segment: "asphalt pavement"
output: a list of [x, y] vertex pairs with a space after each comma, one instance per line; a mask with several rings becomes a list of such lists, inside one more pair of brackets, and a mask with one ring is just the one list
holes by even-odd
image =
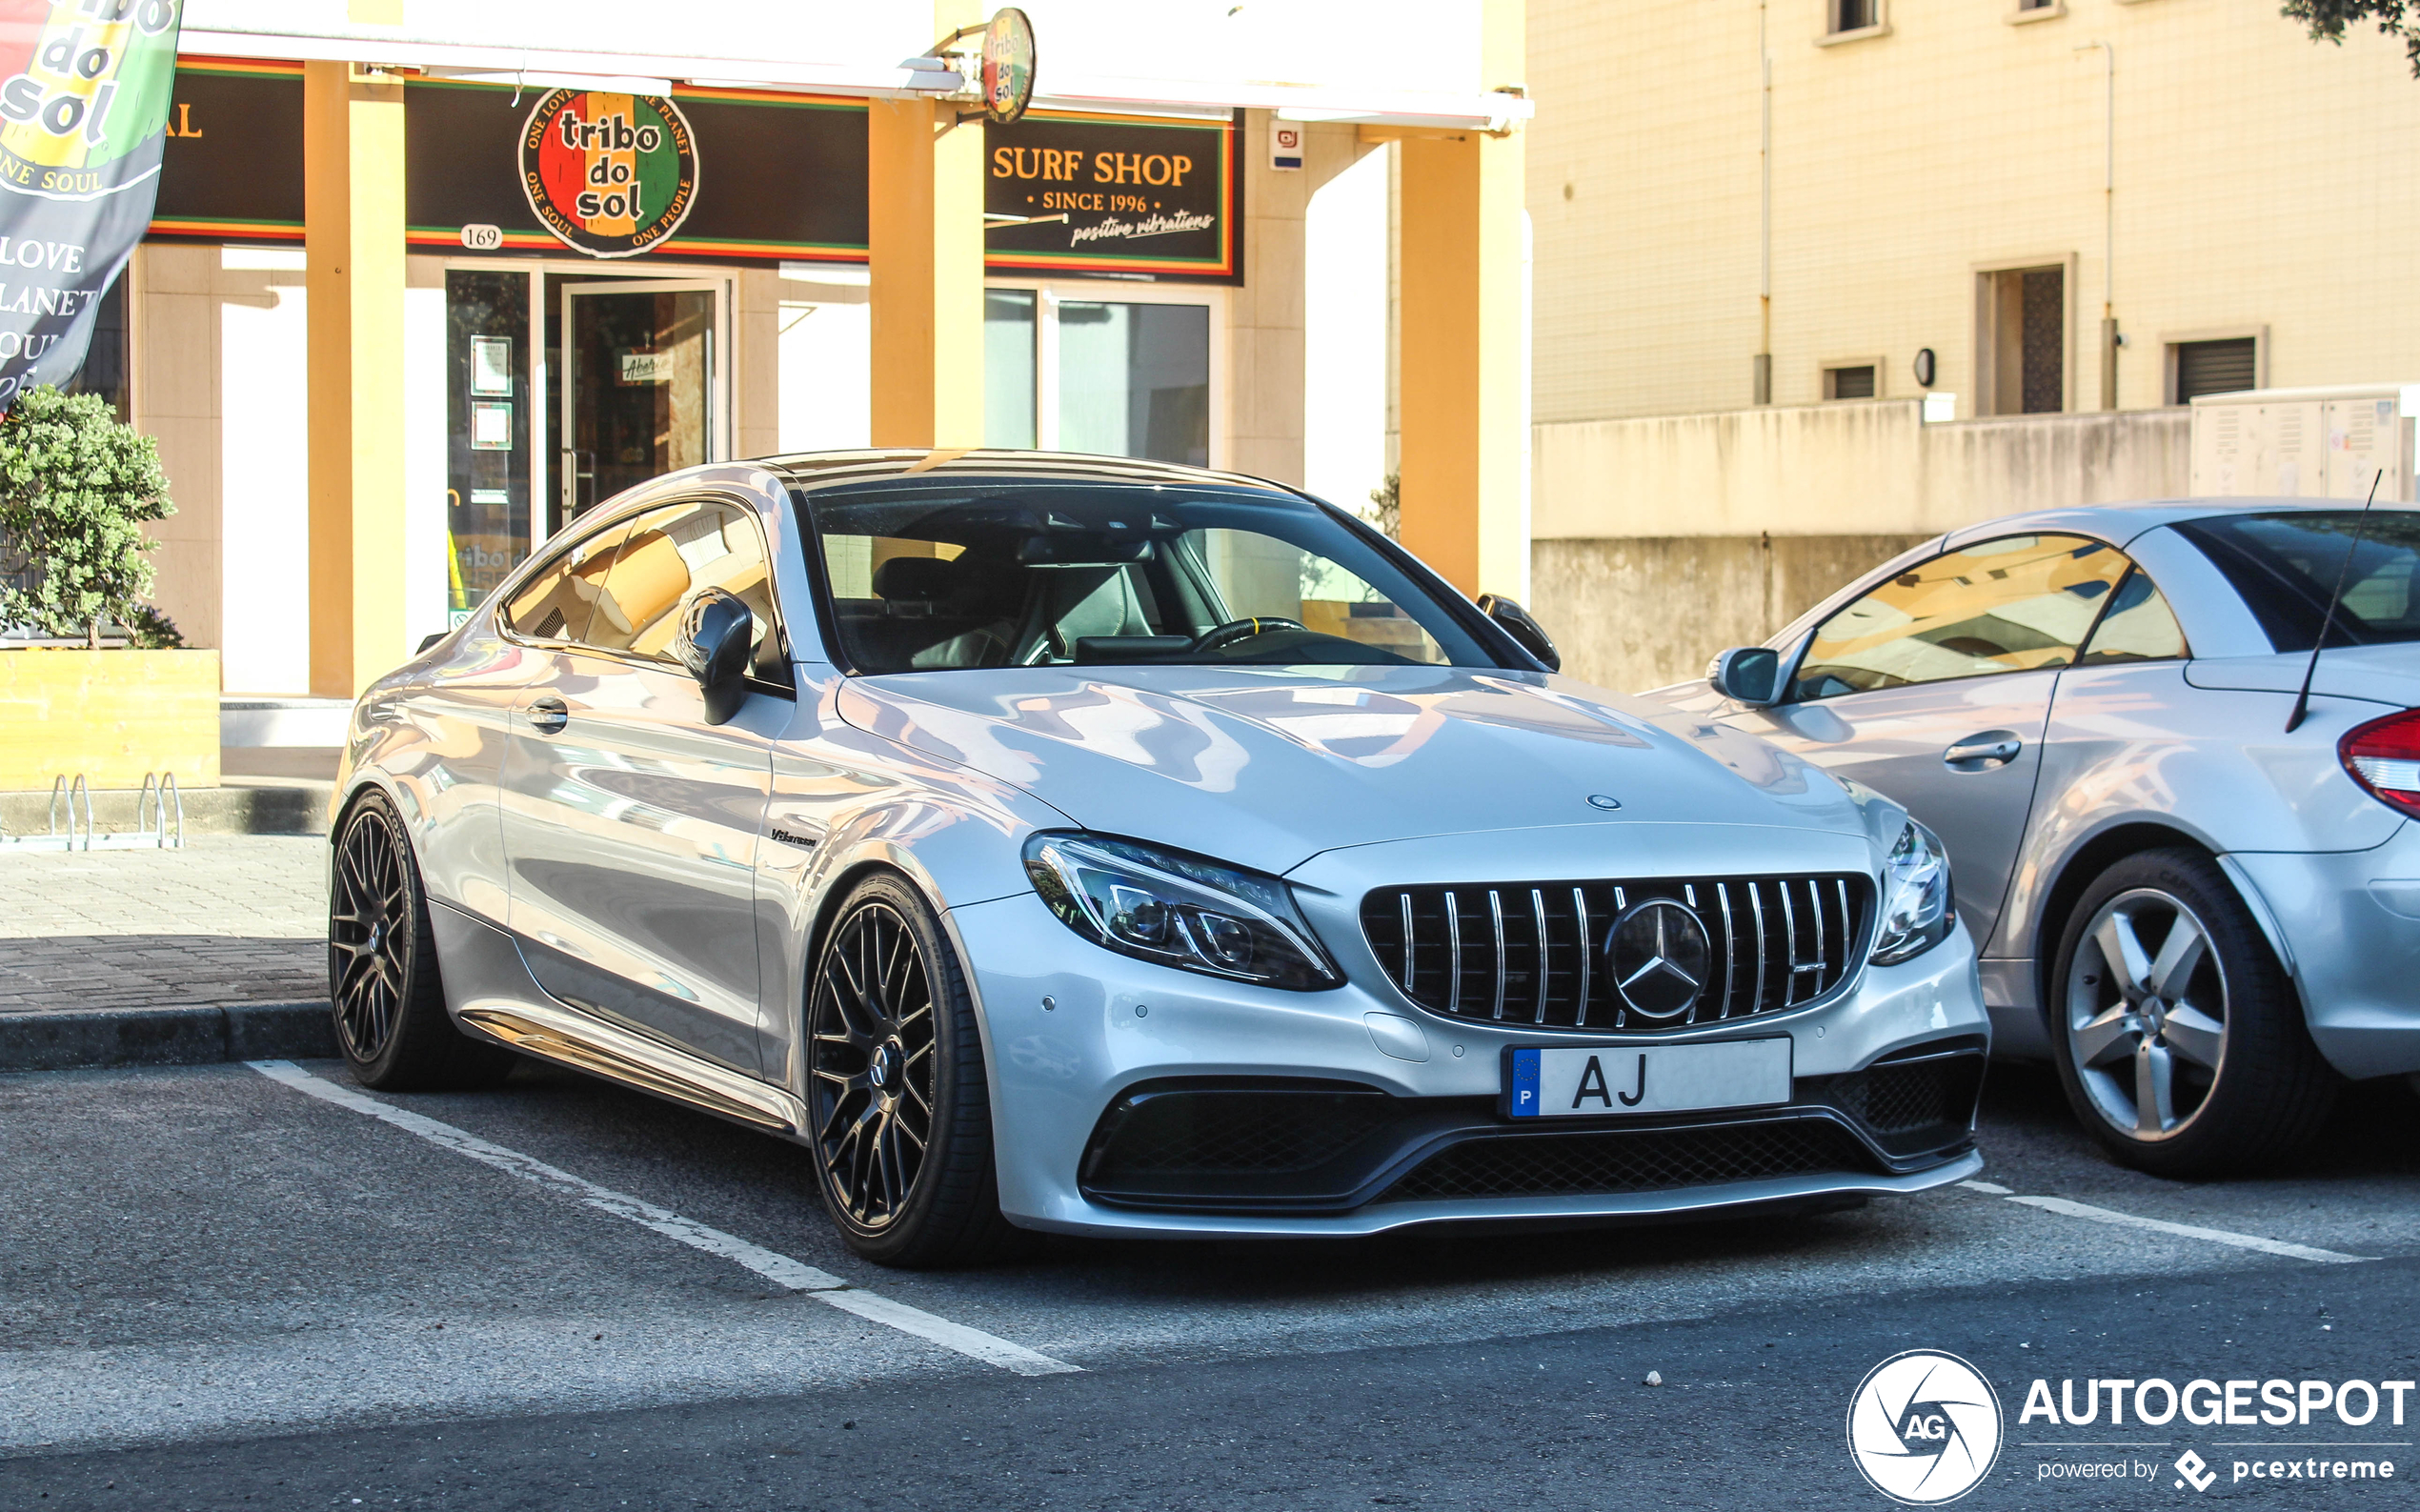
[[[1323, 1244], [1046, 1241], [1015, 1264], [947, 1274], [888, 1273], [859, 1261], [831, 1236], [802, 1152], [650, 1099], [535, 1065], [487, 1094], [363, 1096], [333, 1062], [30, 1073], [0, 1083], [0, 1505], [731, 1506], [1603, 1506], [1647, 1499], [1683, 1506], [1887, 1505], [1862, 1479], [1843, 1436], [1850, 1398], [1872, 1366], [1902, 1349], [1944, 1349], [1966, 1359], [1998, 1391], [2006, 1440], [1969, 1504], [2134, 1505], [2152, 1499], [2256, 1496], [2276, 1506], [2382, 1504], [2412, 1494], [2420, 1394], [2391, 1421], [2145, 1427], [2020, 1420], [2032, 1381], [2121, 1380], [2390, 1381], [2418, 1379], [2419, 1102], [2400, 1084], [2361, 1089], [2310, 1161], [2262, 1179], [2187, 1186], [2112, 1167], [2074, 1130], [2045, 1076], [1997, 1072], [1987, 1100], [1982, 1181], [1817, 1218], [1522, 1236], [1426, 1234]], [[2395, 1466], [2393, 1480], [2230, 1479], [2290, 1440]], [[2189, 1449], [2217, 1477], [2196, 1491], [2171, 1466]], [[2123, 1482], [2074, 1471], [2125, 1463]]]

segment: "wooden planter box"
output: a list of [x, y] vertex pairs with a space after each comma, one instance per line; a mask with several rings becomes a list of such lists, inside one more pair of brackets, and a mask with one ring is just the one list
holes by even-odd
[[181, 788], [214, 787], [220, 782], [220, 655], [214, 650], [139, 651], [135, 650], [26, 649], [0, 651], [0, 791], [48, 789], [56, 777], [82, 774], [94, 789], [139, 787], [146, 773], [172, 773]]

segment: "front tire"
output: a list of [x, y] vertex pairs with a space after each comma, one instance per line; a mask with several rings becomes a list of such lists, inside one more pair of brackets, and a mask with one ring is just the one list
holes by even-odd
[[2114, 863], [2086, 889], [2065, 929], [2048, 980], [2052, 1043], [2062, 1083], [2072, 1108], [2095, 1139], [2122, 1162], [2158, 1176], [2187, 1178], [2230, 1173], [2285, 1159], [2309, 1143], [2331, 1108], [2340, 1082], [2309, 1038], [2297, 992], [2242, 900], [2208, 856], [2181, 848], [2140, 853]]
[[426, 897], [406, 831], [391, 800], [373, 789], [351, 809], [336, 840], [330, 888], [330, 989], [338, 1043], [357, 1082], [380, 1090], [463, 1090], [491, 1085], [504, 1079], [517, 1058], [509, 1049], [471, 1039], [453, 1023], [447, 1012]]
[[999, 1215], [986, 1078], [979, 1033], [961, 967], [933, 911], [903, 878], [880, 874], [862, 882], [843, 901], [820, 953], [808, 1004], [809, 1108], [821, 1193], [833, 1221], [857, 1254], [880, 1264], [916, 1268], [980, 1262], [1007, 1251], [1017, 1234]]

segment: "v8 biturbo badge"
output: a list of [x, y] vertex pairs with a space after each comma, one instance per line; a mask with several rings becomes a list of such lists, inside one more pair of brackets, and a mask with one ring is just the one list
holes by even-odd
[[520, 138], [520, 177], [533, 212], [560, 241], [589, 255], [603, 258], [628, 257], [655, 248], [677, 229], [696, 200], [699, 163], [690, 124], [669, 98], [559, 89], [546, 95], [533, 110]]

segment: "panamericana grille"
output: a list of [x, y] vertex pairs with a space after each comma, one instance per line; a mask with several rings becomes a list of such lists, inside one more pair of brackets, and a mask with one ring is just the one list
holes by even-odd
[[[1379, 889], [1365, 896], [1360, 911], [1366, 939], [1390, 978], [1412, 1000], [1434, 1013], [1532, 1027], [1654, 1032], [1746, 1018], [1815, 1002], [1845, 985], [1863, 959], [1871, 910], [1871, 881], [1859, 874], [1767, 877], [1431, 885]], [[1640, 904], [1658, 899], [1678, 902], [1694, 915], [1706, 936], [1710, 966], [1702, 989], [1684, 1010], [1655, 1017], [1625, 1000], [1606, 946], [1615, 925]]]
[[1433, 1156], [1396, 1183], [1381, 1200], [1559, 1195], [1599, 1195], [1664, 1190], [1825, 1172], [1870, 1172], [1876, 1163], [1852, 1136], [1828, 1119], [1797, 1119], [1712, 1128], [1595, 1132], [1467, 1140]]

